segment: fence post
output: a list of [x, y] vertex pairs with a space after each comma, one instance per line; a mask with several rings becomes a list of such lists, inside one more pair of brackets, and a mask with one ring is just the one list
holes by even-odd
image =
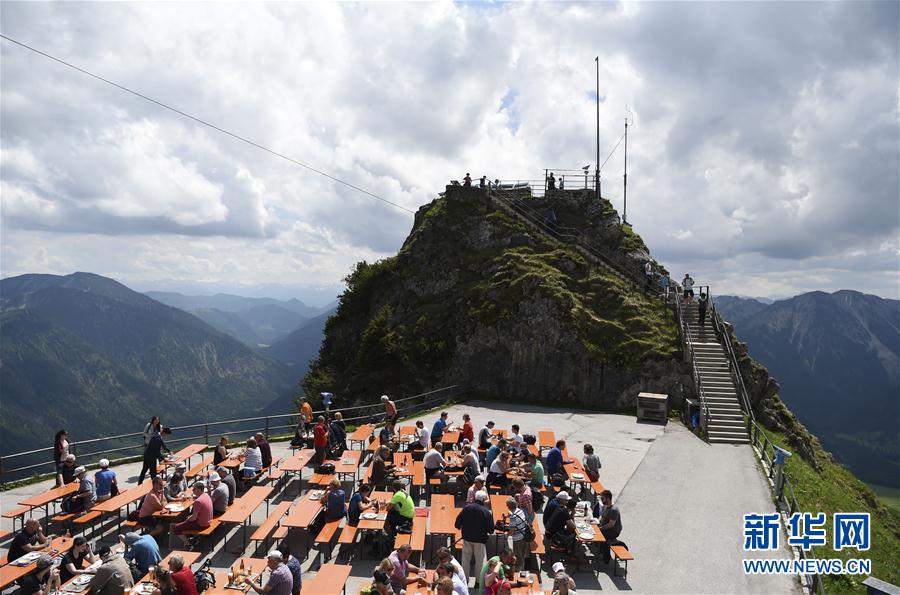
[[265, 435], [267, 442], [269, 438], [270, 419], [269, 416], [266, 416], [265, 421], [266, 421], [265, 430]]
[[208, 423], [204, 425], [204, 440], [207, 445], [209, 445], [209, 438]]

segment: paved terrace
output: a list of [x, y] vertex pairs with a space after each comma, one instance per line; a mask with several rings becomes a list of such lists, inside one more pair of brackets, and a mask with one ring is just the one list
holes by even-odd
[[[623, 530], [620, 539], [626, 542], [636, 559], [629, 563], [627, 578], [613, 577], [612, 568], [597, 560], [592, 571], [585, 568], [573, 575], [580, 593], [627, 591], [638, 593], [788, 593], [801, 591], [796, 577], [744, 576], [740, 559], [754, 555], [743, 551], [743, 513], [771, 511], [772, 506], [767, 484], [758, 469], [749, 445], [707, 445], [674, 421], [667, 426], [639, 423], [631, 416], [472, 401], [449, 408], [450, 418], [460, 423], [463, 411], [471, 414], [476, 430], [490, 419], [503, 429], [517, 422], [525, 434], [547, 429], [566, 439], [571, 456], [580, 455], [584, 443], [591, 442], [602, 462], [601, 481], [612, 493], [622, 513]], [[210, 555], [214, 569], [229, 568], [241, 546], [241, 532], [234, 529]], [[0, 507], [4, 512], [16, 508], [19, 501], [53, 487], [48, 481], [0, 493]], [[362, 584], [370, 582], [376, 559], [358, 559], [354, 556], [346, 593], [355, 595]], [[140, 463], [114, 467], [126, 489], [136, 483]], [[304, 564], [304, 583], [316, 575], [320, 560], [314, 549]], [[297, 492], [296, 480], [291, 482], [273, 498], [273, 503], [294, 498]], [[295, 535], [290, 540], [293, 555], [303, 559], [307, 541]], [[290, 454], [287, 442], [272, 443], [274, 459]], [[265, 505], [252, 516], [252, 526], [258, 526], [265, 518]], [[765, 557], [790, 558], [790, 552], [784, 548]], [[102, 539], [109, 543], [115, 538], [115, 525]], [[549, 586], [545, 563], [541, 580], [545, 589]], [[437, 414], [430, 414], [423, 418], [429, 429]], [[304, 470], [304, 488], [313, 470], [309, 467]], [[9, 519], [3, 519], [2, 530], [12, 530]], [[428, 506], [424, 496], [419, 498], [417, 506]], [[246, 555], [263, 557], [265, 553], [248, 551]], [[4, 555], [10, 538], [4, 538]]]

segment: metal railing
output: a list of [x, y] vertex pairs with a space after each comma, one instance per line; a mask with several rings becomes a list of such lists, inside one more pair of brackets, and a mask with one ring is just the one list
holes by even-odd
[[[272, 434], [288, 433], [296, 427], [298, 412], [225, 420], [218, 420], [172, 427], [173, 437], [166, 441], [169, 447], [194, 443], [204, 443], [209, 445], [211, 436], [234, 434], [250, 435], [261, 431], [267, 438]], [[77, 455], [79, 464], [87, 465], [95, 463], [102, 457], [114, 461], [142, 455], [144, 449], [142, 432], [131, 433], [70, 442], [70, 452]], [[0, 476], [4, 482], [13, 481], [37, 474], [54, 472], [53, 448], [49, 447], [0, 456]], [[399, 414], [403, 417], [435, 407], [465, 392], [465, 386], [453, 385], [409, 397], [394, 400]], [[345, 423], [352, 425], [379, 421], [384, 410], [382, 403], [346, 407], [332, 407], [330, 413], [341, 411]], [[18, 466], [10, 467], [9, 460], [24, 459]], [[316, 411], [315, 415], [324, 415], [327, 411]], [[177, 435], [183, 432], [188, 436]]]
[[675, 306], [682, 342], [683, 352], [690, 363], [695, 387], [697, 391], [701, 406], [701, 427], [708, 441], [708, 426], [712, 418], [702, 381], [696, 362], [693, 346], [693, 336], [690, 325], [683, 314], [682, 301], [676, 292], [675, 299]]

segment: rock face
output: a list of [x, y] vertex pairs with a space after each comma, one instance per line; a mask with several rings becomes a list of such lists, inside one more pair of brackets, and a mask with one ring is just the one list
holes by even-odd
[[[375, 400], [380, 393], [411, 394], [451, 384], [463, 384], [482, 396], [526, 402], [564, 402], [606, 409], [633, 408], [635, 395], [643, 390], [681, 396], [683, 383], [691, 382], [679, 362], [676, 326], [670, 310], [569, 247], [558, 243], [495, 207], [484, 192], [476, 188], [448, 187], [447, 194], [418, 210], [412, 231], [397, 256], [372, 264], [360, 263], [346, 280], [348, 288], [342, 296], [336, 314], [327, 322], [322, 349], [302, 384], [310, 398], [327, 389], [336, 393], [344, 404]], [[624, 253], [646, 249], [638, 236], [610, 232], [604, 224], [617, 216], [605, 200], [602, 205], [576, 197], [553, 204], [561, 223], [591, 227], [597, 222], [597, 236]]]

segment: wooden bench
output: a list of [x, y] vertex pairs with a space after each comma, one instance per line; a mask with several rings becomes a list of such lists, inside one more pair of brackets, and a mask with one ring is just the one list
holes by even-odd
[[409, 545], [415, 553], [424, 553], [426, 534], [426, 524], [427, 518], [415, 516], [413, 520], [412, 534], [397, 534], [395, 538], [395, 550], [402, 545]]
[[542, 529], [536, 516], [534, 517], [532, 525], [535, 536], [535, 540], [530, 545], [530, 549], [531, 553], [539, 556], [543, 556], [547, 553], [542, 534]]
[[624, 571], [623, 578], [627, 578], [628, 565], [628, 561], [634, 560], [633, 555], [623, 545], [613, 545], [609, 547], [614, 559], [613, 561], [614, 565], [614, 575], [616, 577], [620, 562], [624, 562]]
[[89, 523], [91, 527], [91, 537], [92, 539], [96, 528], [96, 521], [101, 518], [103, 513], [100, 511], [90, 511], [72, 520], [72, 525], [77, 525], [83, 527]]
[[0, 530], [0, 541], [1, 541], [12, 535], [12, 533], [8, 531], [2, 530]]
[[32, 511], [32, 507], [28, 506], [22, 506], [13, 510], [2, 513], [2, 518], [12, 519], [13, 528], [14, 532], [15, 530], [16, 519], [19, 519], [24, 527], [24, 516]]
[[342, 529], [340, 534], [338, 538], [338, 543], [341, 545], [351, 545], [355, 543], [356, 537], [358, 531], [358, 527], [354, 525], [346, 524]]
[[190, 468], [185, 474], [185, 478], [194, 478], [206, 469], [210, 464], [211, 466], [213, 459], [213, 455], [208, 455], [210, 456], [203, 457], [201, 461], [196, 465]]
[[[280, 522], [292, 505], [292, 501], [286, 501], [278, 504], [265, 520], [254, 532], [251, 536], [251, 542], [264, 542], [268, 545], [268, 539], [273, 536], [272, 534], [274, 530], [280, 527]], [[255, 545], [258, 549], [259, 544]]]
[[327, 520], [314, 539], [314, 543], [318, 546], [323, 557], [326, 560], [330, 559], [331, 542], [337, 533], [344, 518]]
[[285, 526], [278, 526], [272, 534], [272, 539], [277, 542], [279, 542], [284, 539], [288, 536], [289, 527]]
[[[183, 535], [201, 538], [208, 538], [212, 539], [213, 535], [220, 524], [220, 519], [213, 518], [211, 521], [209, 526], [203, 529], [199, 529], [187, 530], [183, 532]], [[216, 544], [212, 543], [210, 549]]]
[[598, 480], [599, 481], [593, 482], [590, 484], [593, 491], [595, 495], [599, 496], [600, 493], [605, 490], [605, 488], [602, 483]]
[[51, 521], [56, 523], [65, 524], [69, 522], [77, 516], [76, 514], [72, 513], [62, 513], [55, 516], [51, 517]]

